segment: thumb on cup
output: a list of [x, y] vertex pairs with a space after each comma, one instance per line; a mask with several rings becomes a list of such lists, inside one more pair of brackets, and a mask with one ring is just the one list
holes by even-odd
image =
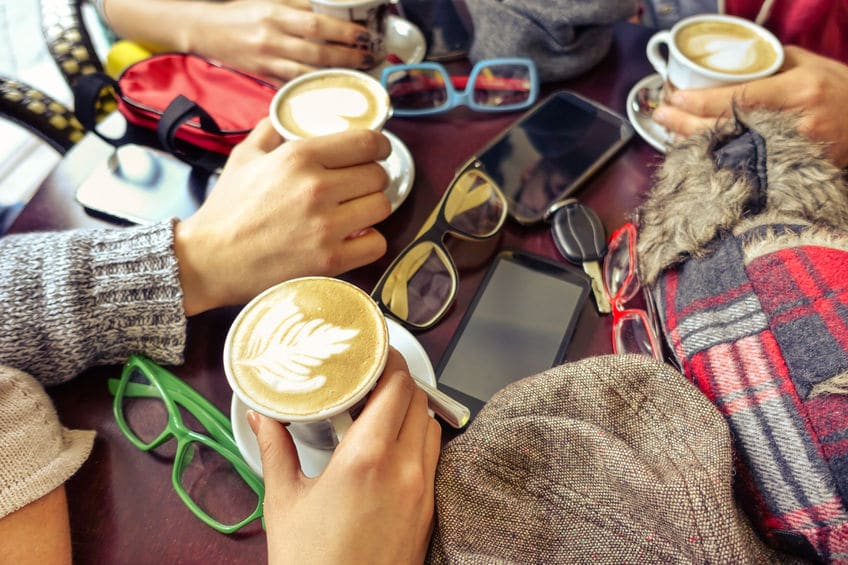
[[257, 439], [261, 457], [263, 477], [267, 487], [275, 490], [281, 488], [282, 484], [275, 488], [279, 480], [283, 483], [288, 483], [301, 476], [301, 467], [299, 457], [294, 443], [288, 430], [279, 422], [252, 410], [248, 410], [246, 416], [249, 424]]

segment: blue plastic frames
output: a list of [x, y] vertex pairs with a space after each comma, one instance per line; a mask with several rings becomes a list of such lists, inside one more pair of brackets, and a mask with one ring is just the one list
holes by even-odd
[[442, 64], [432, 62], [389, 66], [382, 71], [381, 82], [388, 92], [392, 103], [394, 116], [417, 116], [430, 115], [449, 111], [458, 106], [464, 105], [476, 111], [487, 112], [501, 112], [521, 110], [532, 106], [538, 98], [539, 82], [537, 71], [532, 60], [525, 58], [504, 58], [479, 61], [468, 76], [451, 76]]

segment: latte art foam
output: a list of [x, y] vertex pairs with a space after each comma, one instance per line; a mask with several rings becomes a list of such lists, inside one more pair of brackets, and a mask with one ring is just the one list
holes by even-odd
[[369, 77], [360, 77], [354, 73], [324, 71], [312, 76], [306, 75], [285, 89], [285, 94], [280, 99], [277, 112], [278, 119], [284, 127], [299, 137], [311, 137], [336, 133], [353, 129], [372, 129], [379, 128], [385, 119], [389, 108], [388, 96], [377, 81], [371, 82]]
[[756, 72], [769, 68], [776, 60], [778, 55], [770, 43], [754, 31], [745, 27], [725, 22], [697, 22], [682, 28], [676, 35], [676, 42], [679, 49], [688, 59], [701, 66], [718, 72], [736, 74], [744, 74]]
[[388, 346], [388, 336], [385, 321], [379, 309], [363, 291], [343, 281], [321, 277], [309, 277], [290, 281], [271, 289], [247, 305], [234, 324], [228, 337], [228, 372], [236, 382], [241, 392], [255, 403], [276, 413], [294, 416], [308, 416], [339, 406], [360, 395], [365, 387], [369, 387], [382, 368]]
[[234, 362], [235, 366], [243, 368], [249, 367], [253, 369], [257, 378], [274, 391], [291, 394], [312, 392], [326, 385], [327, 375], [320, 374], [322, 365], [333, 355], [342, 354], [350, 348], [350, 340], [360, 333], [358, 329], [338, 327], [320, 318], [305, 320], [305, 314], [288, 298], [276, 304], [271, 304], [258, 313], [258, 319], [251, 329], [251, 334], [246, 343], [246, 350], [249, 356]]

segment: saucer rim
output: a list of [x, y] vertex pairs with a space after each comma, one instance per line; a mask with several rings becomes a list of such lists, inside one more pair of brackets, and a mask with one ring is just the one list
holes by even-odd
[[[387, 42], [387, 51], [392, 54], [392, 48], [389, 44], [389, 40], [395, 40], [403, 35], [397, 32], [405, 26], [408, 31], [408, 38], [404, 41], [411, 46], [410, 51], [412, 52], [409, 59], [402, 62], [406, 64], [414, 64], [422, 62], [426, 56], [427, 48], [426, 40], [422, 31], [416, 24], [398, 15], [390, 14], [387, 20], [387, 30], [386, 34]], [[391, 63], [384, 61], [378, 65], [365, 71], [379, 80], [383, 69]]]
[[407, 172], [397, 179], [397, 188], [391, 194], [388, 189], [396, 184], [395, 178], [390, 178], [390, 186], [386, 188], [386, 193], [390, 200], [391, 206], [391, 213], [393, 213], [403, 204], [411, 193], [415, 178], [416, 173], [414, 159], [407, 145], [396, 135], [390, 131], [384, 128], [381, 132], [389, 139], [392, 149], [392, 154], [385, 160], [399, 159], [401, 168]]
[[661, 76], [657, 73], [652, 73], [639, 80], [629, 91], [626, 102], [626, 111], [628, 119], [642, 139], [659, 152], [665, 154], [671, 141], [670, 135], [667, 131], [664, 138], [656, 136], [643, 122], [651, 124], [656, 127], [661, 128], [661, 126], [648, 117], [638, 115], [633, 108], [633, 103], [639, 89], [662, 81]]

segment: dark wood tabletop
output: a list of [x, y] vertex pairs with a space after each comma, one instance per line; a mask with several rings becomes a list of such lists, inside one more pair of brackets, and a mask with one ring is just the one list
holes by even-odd
[[[266, 534], [255, 524], [232, 536], [219, 534], [196, 519], [178, 498], [171, 484], [171, 462], [137, 450], [121, 433], [112, 414], [112, 399], [106, 387], [106, 378], [119, 375], [121, 367], [100, 367], [89, 370], [67, 383], [49, 390], [65, 427], [98, 430], [93, 455], [67, 484], [75, 563], [253, 563], [266, 561]], [[453, 177], [454, 170], [521, 115], [494, 116], [461, 111], [426, 119], [392, 118], [385, 127], [405, 142], [414, 157], [416, 172], [412, 193], [399, 209], [379, 227], [389, 242], [388, 254], [378, 262], [343, 276], [369, 291], [392, 258], [411, 240]], [[103, 160], [108, 148], [92, 135], [74, 148], [50, 175], [13, 225], [12, 232], [25, 232], [110, 224], [87, 215], [74, 199], [75, 190], [95, 165]], [[647, 190], [662, 156], [636, 135], [625, 148], [574, 195], [597, 212], [609, 234], [626, 220]], [[630, 24], [617, 25], [614, 46], [599, 65], [578, 78], [555, 85], [545, 85], [546, 92], [564, 87], [597, 101], [624, 115], [627, 94], [636, 82], [653, 71], [643, 55], [651, 30]], [[226, 332], [238, 309], [230, 308], [204, 313], [189, 320], [185, 364], [171, 369], [228, 415], [231, 397], [222, 366], [222, 348]], [[434, 328], [417, 335], [435, 367], [482, 279], [487, 264], [484, 260], [479, 266], [462, 270], [456, 304], [446, 318]], [[611, 318], [598, 316], [590, 304], [583, 310], [566, 357], [570, 360], [611, 352]], [[527, 228], [509, 221], [498, 238], [485, 246], [491, 256], [501, 247], [517, 247], [561, 261], [546, 224]]]

